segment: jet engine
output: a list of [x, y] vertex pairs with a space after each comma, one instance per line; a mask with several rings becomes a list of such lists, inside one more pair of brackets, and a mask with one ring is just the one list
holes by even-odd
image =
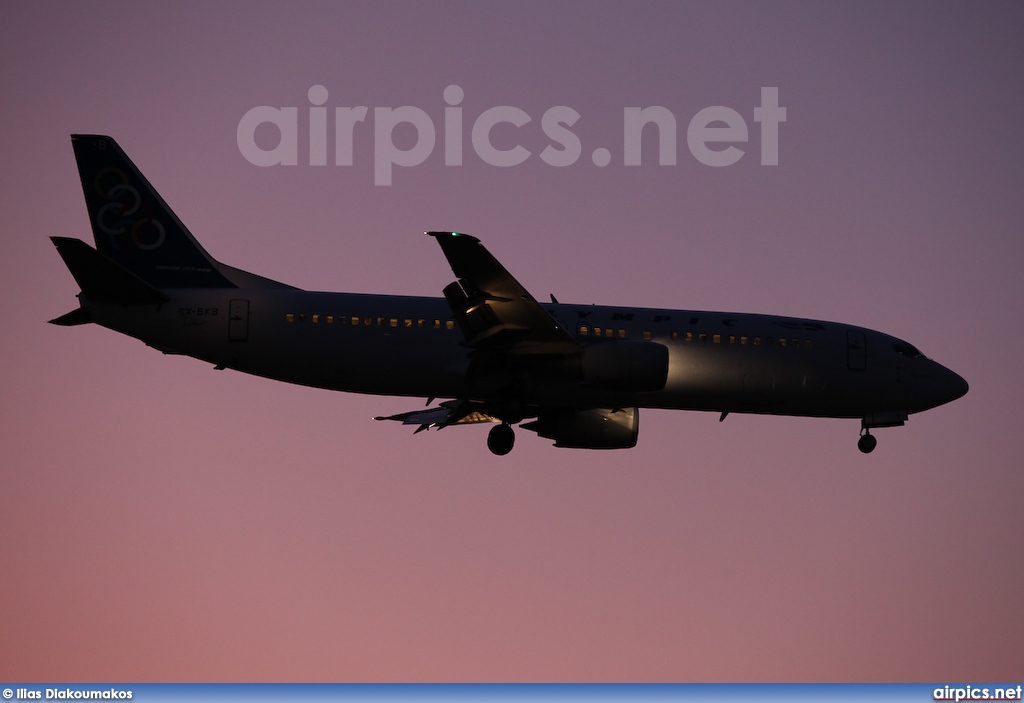
[[580, 353], [579, 360], [581, 381], [586, 385], [612, 390], [628, 392], [657, 391], [663, 389], [667, 381], [669, 362], [669, 351], [664, 345], [648, 341], [616, 340], [587, 345]]
[[639, 413], [636, 407], [613, 409], [594, 408], [581, 410], [564, 408], [547, 410], [541, 413], [535, 421], [522, 425], [523, 428], [535, 431], [542, 437], [554, 440], [556, 447], [598, 449], [630, 448], [636, 446], [638, 435]]

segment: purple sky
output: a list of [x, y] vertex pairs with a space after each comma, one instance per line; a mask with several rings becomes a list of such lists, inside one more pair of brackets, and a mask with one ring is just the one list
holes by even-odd
[[[1024, 370], [1024, 139], [1024, 7], [1018, 3], [405, 3], [37, 3], [6, 4], [0, 29], [0, 209], [0, 318], [0, 680], [665, 681], [896, 681], [1019, 680], [1024, 653]], [[370, 417], [419, 408], [423, 401], [338, 394], [223, 372], [91, 325], [69, 329], [44, 324], [75, 307], [77, 287], [47, 238], [56, 235], [92, 240], [68, 134], [107, 133], [119, 142], [212, 255], [227, 263], [308, 289], [437, 295], [453, 276], [428, 229], [454, 229], [477, 236], [536, 297], [572, 302], [789, 314], [864, 325], [906, 339], [971, 382], [967, 397], [878, 433], [879, 447], [870, 457], [856, 451], [858, 422], [644, 411], [638, 448], [614, 452], [563, 451], [525, 431], [508, 458], [489, 455], [481, 427], [420, 434]], [[394, 169], [392, 186], [374, 186], [373, 108], [410, 105], [423, 109], [437, 126], [438, 144], [422, 165]], [[244, 113], [258, 106], [299, 107], [299, 166], [257, 167], [241, 156], [235, 133]], [[308, 165], [307, 90], [325, 86], [327, 108], [369, 106], [369, 117], [355, 130], [353, 166]], [[750, 132], [740, 162], [720, 169], [701, 164], [687, 149], [686, 127], [698, 110], [720, 104], [741, 114]], [[659, 167], [652, 137], [640, 166], [623, 166], [623, 108], [652, 106], [670, 109], [678, 124], [677, 164]], [[483, 163], [470, 144], [471, 125], [486, 109], [520, 107], [533, 121], [494, 128], [494, 146], [528, 148], [527, 162], [505, 169]], [[542, 162], [542, 114], [555, 105], [576, 109], [582, 157], [561, 169]], [[776, 86], [788, 119], [779, 128], [779, 166], [760, 165], [760, 88]], [[444, 165], [444, 89], [463, 88], [464, 165]], [[395, 131], [395, 144], [411, 148], [416, 134], [408, 125]], [[604, 169], [590, 159], [599, 146], [613, 155]]]

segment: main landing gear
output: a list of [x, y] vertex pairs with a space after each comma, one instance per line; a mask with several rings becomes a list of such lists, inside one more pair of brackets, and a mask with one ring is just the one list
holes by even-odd
[[864, 428], [858, 442], [858, 449], [863, 453], [867, 454], [872, 452], [875, 448], [877, 444], [877, 439], [872, 435], [868, 429]]
[[487, 440], [488, 449], [493, 453], [500, 456], [508, 454], [512, 450], [515, 440], [515, 435], [511, 426], [506, 423], [502, 423], [493, 427], [489, 432]]

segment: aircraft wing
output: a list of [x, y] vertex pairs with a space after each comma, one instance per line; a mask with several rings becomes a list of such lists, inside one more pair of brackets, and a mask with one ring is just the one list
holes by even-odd
[[518, 355], [546, 355], [571, 354], [580, 351], [580, 345], [487, 250], [474, 236], [451, 232], [426, 232], [437, 240], [458, 279], [444, 289], [444, 295], [462, 331], [466, 346], [476, 350]]
[[434, 427], [439, 429], [450, 425], [461, 424], [493, 423], [500, 422], [498, 418], [483, 412], [480, 405], [464, 400], [452, 400], [442, 402], [438, 407], [386, 416], [378, 416], [373, 419], [380, 421], [388, 420], [399, 421], [406, 425], [419, 425], [414, 434]]

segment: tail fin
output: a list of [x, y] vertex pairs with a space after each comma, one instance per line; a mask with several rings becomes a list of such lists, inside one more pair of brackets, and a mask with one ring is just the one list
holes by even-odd
[[220, 265], [204, 250], [112, 138], [98, 135], [72, 135], [73, 146], [98, 251], [154, 288], [220, 288], [237, 286], [225, 276]]

